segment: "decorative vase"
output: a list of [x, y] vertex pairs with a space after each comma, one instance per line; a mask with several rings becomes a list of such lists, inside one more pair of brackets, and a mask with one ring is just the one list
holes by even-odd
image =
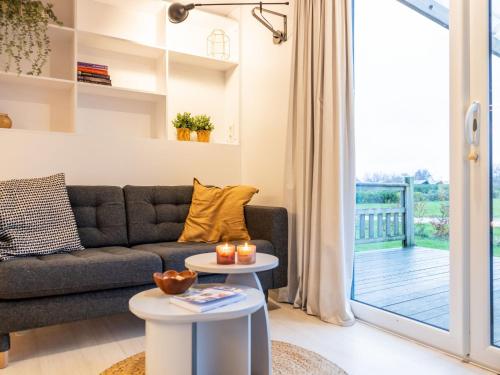
[[190, 141], [190, 136], [191, 130], [187, 128], [177, 128], [177, 140], [182, 141]]
[[198, 130], [196, 131], [197, 135], [197, 141], [200, 142], [210, 142], [210, 135], [211, 131], [207, 130]]
[[1, 113], [0, 114], [0, 128], [3, 128], [8, 129], [12, 127], [12, 121], [8, 115], [9, 114]]

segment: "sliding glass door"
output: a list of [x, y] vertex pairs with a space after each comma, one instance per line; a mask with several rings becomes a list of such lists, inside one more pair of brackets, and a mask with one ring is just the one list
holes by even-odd
[[357, 187], [356, 244], [352, 306], [357, 317], [453, 353], [498, 371], [500, 364], [500, 0], [356, 0], [354, 6]]
[[360, 318], [456, 354], [463, 355], [468, 351], [464, 334], [467, 328], [465, 294], [467, 279], [464, 275], [467, 243], [466, 201], [468, 197], [463, 125], [463, 109], [466, 104], [467, 74], [464, 56], [466, 49], [464, 37], [466, 9], [465, 1], [397, 0], [354, 0], [354, 47], [357, 198], [355, 261], [352, 295], [354, 313]]

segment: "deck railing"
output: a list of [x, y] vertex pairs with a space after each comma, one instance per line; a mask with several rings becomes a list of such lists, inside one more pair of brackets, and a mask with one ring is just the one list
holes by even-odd
[[405, 177], [405, 183], [356, 183], [358, 191], [365, 190], [369, 190], [397, 192], [399, 195], [399, 204], [395, 204], [396, 207], [384, 207], [362, 208], [356, 210], [356, 243], [361, 244], [394, 241], [402, 241], [404, 247], [414, 246], [414, 220], [413, 207], [414, 181], [413, 177]]

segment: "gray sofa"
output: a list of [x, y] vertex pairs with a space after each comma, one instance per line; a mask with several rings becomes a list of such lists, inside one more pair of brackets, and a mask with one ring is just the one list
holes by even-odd
[[[194, 243], [177, 243], [190, 207], [192, 186], [167, 186], [149, 187], [127, 186], [123, 188], [106, 186], [69, 186], [68, 191], [84, 250], [76, 252], [35, 257], [18, 258], [0, 263], [0, 352], [7, 352], [10, 347], [9, 333], [28, 329], [120, 313], [128, 311], [128, 300], [136, 293], [154, 287], [151, 274], [169, 269], [184, 270], [184, 259], [190, 255], [214, 251], [216, 244]], [[280, 266], [276, 269], [258, 274], [264, 290], [286, 286], [287, 276], [287, 211], [282, 208], [246, 206], [245, 213], [248, 230], [259, 252], [274, 254], [280, 259]], [[224, 280], [224, 275], [199, 275], [199, 282], [220, 282]]]

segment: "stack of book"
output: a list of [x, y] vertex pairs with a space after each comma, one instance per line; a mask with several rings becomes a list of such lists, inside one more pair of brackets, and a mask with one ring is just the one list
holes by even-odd
[[246, 297], [242, 290], [237, 288], [224, 286], [216, 286], [212, 287], [192, 287], [186, 292], [180, 295], [171, 298], [171, 303], [194, 312], [200, 313], [212, 310], [224, 306], [238, 302], [242, 300]]
[[78, 81], [97, 84], [110, 86], [112, 85], [110, 77], [108, 71], [108, 66], [102, 65], [83, 62], [78, 62], [77, 67]]

